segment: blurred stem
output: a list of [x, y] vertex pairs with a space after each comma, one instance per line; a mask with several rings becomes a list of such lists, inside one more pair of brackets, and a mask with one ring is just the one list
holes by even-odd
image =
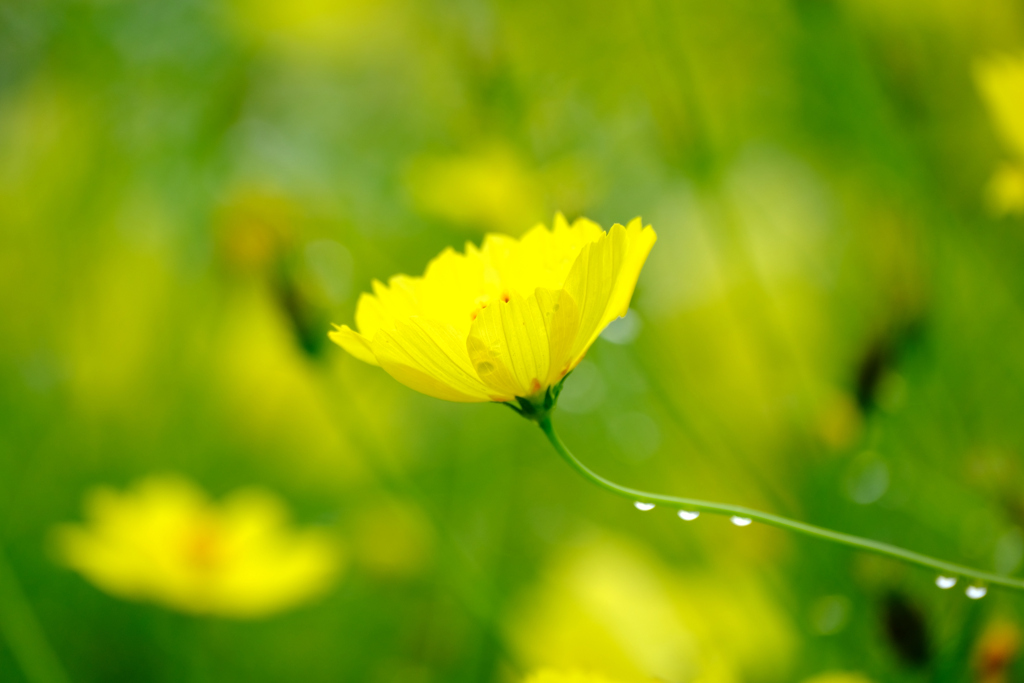
[[8, 646], [23, 672], [27, 681], [31, 683], [68, 683], [68, 679], [50, 645], [22, 589], [12, 568], [6, 558], [4, 551], [0, 547], [0, 631], [7, 642]]
[[1024, 580], [999, 575], [944, 561], [888, 544], [843, 533], [744, 507], [708, 501], [657, 494], [621, 486], [595, 473], [579, 461], [560, 439], [554, 429], [549, 415], [545, 414], [536, 420], [555, 449], [569, 465], [586, 479], [602, 488], [625, 498], [644, 503], [665, 505], [679, 509], [742, 517], [813, 537], [889, 557], [933, 570], [942, 575], [953, 577], [964, 577], [985, 583], [1024, 590]]

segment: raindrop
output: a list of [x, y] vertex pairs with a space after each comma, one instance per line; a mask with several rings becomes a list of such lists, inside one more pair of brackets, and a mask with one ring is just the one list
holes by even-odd
[[639, 501], [637, 501], [633, 504], [635, 508], [641, 511], [648, 511], [654, 509], [655, 504], [651, 503], [647, 503]]
[[987, 587], [974, 585], [969, 585], [965, 591], [968, 598], [975, 600], [982, 598], [987, 594]]
[[734, 525], [738, 526], [743, 527], [750, 525], [752, 521], [750, 518], [743, 517], [735, 515], [731, 517], [731, 521]]
[[957, 577], [949, 577], [940, 575], [936, 578], [935, 583], [937, 587], [944, 590], [949, 589], [955, 586], [957, 582]]
[[682, 519], [686, 521], [692, 521], [698, 518], [701, 512], [697, 511], [679, 510], [677, 515]]

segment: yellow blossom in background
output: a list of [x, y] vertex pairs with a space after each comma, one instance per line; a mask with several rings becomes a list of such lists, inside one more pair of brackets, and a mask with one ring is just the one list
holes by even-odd
[[990, 179], [987, 190], [987, 202], [991, 211], [998, 216], [1024, 213], [1024, 169], [1016, 164], [1007, 162], [999, 166]]
[[872, 680], [860, 673], [848, 672], [827, 672], [805, 680], [803, 683], [872, 683]]
[[1006, 143], [1016, 155], [1024, 155], [1024, 55], [1000, 55], [976, 62], [974, 73], [976, 82], [998, 131]]
[[771, 675], [786, 671], [794, 650], [793, 630], [769, 591], [755, 582], [727, 571], [677, 573], [633, 541], [605, 534], [563, 548], [552, 560], [538, 582], [518, 598], [503, 627], [512, 652], [527, 666], [549, 666], [566, 670], [597, 671], [623, 681], [675, 680], [705, 683], [738, 683], [745, 679], [744, 673], [755, 672], [769, 680]]
[[427, 395], [458, 402], [510, 401], [516, 397], [536, 397], [558, 382], [576, 366], [604, 328], [627, 311], [638, 276], [657, 235], [637, 217], [626, 227], [616, 224], [607, 233], [591, 221], [581, 218], [570, 226], [560, 214], [555, 217], [553, 230], [539, 224], [519, 239], [489, 233], [480, 248], [468, 243], [464, 255], [449, 248], [430, 262], [423, 277], [393, 276], [386, 285], [374, 280], [372, 294], [363, 293], [356, 309], [357, 332], [344, 324], [331, 333], [331, 339], [360, 360], [380, 366], [397, 380]]
[[128, 599], [153, 602], [185, 612], [240, 618], [258, 618], [289, 608], [324, 592], [333, 582], [340, 568], [339, 551], [323, 531], [289, 529], [285, 505], [271, 493], [255, 489], [236, 491], [219, 504], [212, 503], [200, 489], [182, 478], [164, 475], [147, 478], [123, 493], [103, 486], [91, 492], [86, 503], [87, 524], [59, 526], [54, 536], [60, 560], [109, 594]]
[[417, 575], [429, 565], [433, 554], [434, 530], [424, 512], [410, 501], [385, 497], [362, 507], [351, 517], [351, 555], [367, 572], [380, 577], [395, 578], [405, 578]]
[[974, 72], [975, 80], [990, 115], [1000, 136], [1016, 162], [1002, 164], [994, 173], [989, 183], [987, 192], [989, 205], [993, 212], [999, 215], [1024, 213], [1024, 170], [1021, 166], [1024, 162], [1024, 54], [1018, 55], [1000, 55], [976, 62]]
[[1022, 636], [1021, 629], [1015, 622], [1003, 617], [998, 617], [987, 625], [974, 646], [973, 658], [974, 680], [980, 683], [1005, 683], [1010, 680], [1013, 672], [1021, 650]]
[[240, 37], [252, 43], [279, 53], [304, 60], [318, 61], [353, 58], [360, 55], [379, 54], [395, 47], [401, 41], [404, 28], [403, 16], [399, 6], [386, 0], [291, 0], [287, 2], [276, 2], [272, 0], [229, 0], [224, 15], [230, 28]]
[[551, 669], [544, 669], [533, 674], [524, 679], [523, 683], [619, 683], [619, 682], [594, 673], [586, 673], [578, 671], [563, 671]]
[[405, 175], [406, 186], [416, 208], [423, 213], [459, 224], [509, 232], [522, 229], [543, 215], [545, 202], [543, 184], [515, 153], [503, 146], [494, 146], [471, 154], [452, 156], [424, 156], [416, 158], [410, 163]]

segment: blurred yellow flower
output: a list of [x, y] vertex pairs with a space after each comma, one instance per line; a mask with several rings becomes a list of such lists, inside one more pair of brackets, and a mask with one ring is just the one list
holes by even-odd
[[989, 624], [975, 643], [973, 657], [974, 680], [980, 683], [1004, 683], [1010, 679], [1021, 649], [1022, 636], [1020, 626], [1004, 617], [998, 617]]
[[696, 683], [737, 683], [755, 671], [760, 678], [780, 678], [789, 666], [796, 645], [792, 628], [769, 589], [749, 577], [721, 568], [709, 571], [678, 573], [631, 540], [602, 534], [578, 543], [568, 544], [553, 557], [537, 584], [520, 595], [507, 615], [503, 630], [512, 652], [528, 667], [548, 666], [563, 670], [598, 671], [622, 681], [692, 681]]
[[458, 156], [425, 156], [414, 159], [409, 165], [405, 178], [408, 191], [416, 207], [424, 213], [460, 224], [507, 231], [520, 230], [543, 215], [544, 196], [542, 183], [513, 151], [503, 146], [494, 146], [475, 153]]
[[122, 598], [155, 602], [184, 612], [240, 618], [258, 618], [290, 607], [326, 591], [340, 569], [340, 552], [324, 532], [312, 530], [295, 531], [288, 527], [286, 509], [280, 500], [269, 492], [253, 489], [236, 491], [219, 504], [211, 503], [203, 492], [185, 479], [167, 475], [147, 478], [125, 493], [102, 487], [90, 492], [86, 506], [88, 524], [59, 526], [54, 536], [61, 561], [104, 591]]
[[434, 530], [429, 520], [420, 508], [408, 501], [379, 497], [374, 502], [363, 506], [352, 516], [351, 541], [351, 556], [368, 572], [379, 577], [396, 578], [406, 578], [418, 574], [429, 564], [433, 552]]
[[849, 672], [827, 672], [805, 680], [804, 683], [872, 683], [871, 679], [859, 673]]
[[997, 216], [1024, 213], [1024, 169], [1015, 163], [1005, 162], [998, 167], [990, 179], [987, 190], [987, 201], [990, 208]]
[[222, 14], [236, 34], [259, 46], [300, 59], [318, 61], [378, 54], [393, 50], [402, 38], [404, 26], [401, 6], [388, 0], [291, 0], [287, 3], [273, 0], [229, 0]]
[[591, 673], [585, 673], [578, 671], [563, 671], [551, 669], [545, 669], [528, 676], [522, 683], [618, 683], [603, 676]]
[[360, 360], [380, 366], [401, 383], [428, 395], [457, 402], [511, 401], [515, 397], [539, 397], [576, 366], [603, 329], [613, 320], [626, 314], [639, 274], [657, 235], [637, 217], [626, 227], [616, 224], [607, 233], [591, 221], [581, 218], [570, 226], [559, 213], [551, 230], [539, 224], [520, 239], [489, 233], [480, 248], [467, 243], [465, 255], [448, 248], [429, 263], [423, 277], [393, 276], [387, 285], [373, 281], [374, 294], [362, 294], [356, 312], [357, 332], [342, 324], [330, 333], [331, 339]]
[[1024, 169], [1020, 168], [1024, 160], [1024, 55], [1000, 55], [976, 62], [974, 70], [975, 80], [991, 116], [1001, 137], [1017, 161], [1002, 164], [993, 175], [988, 187], [988, 199], [991, 209], [999, 215], [1024, 213]]

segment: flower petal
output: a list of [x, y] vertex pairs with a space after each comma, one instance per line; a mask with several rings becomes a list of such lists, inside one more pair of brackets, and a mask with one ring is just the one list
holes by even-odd
[[456, 401], [504, 401], [516, 396], [531, 396], [558, 381], [577, 364], [609, 321], [626, 313], [639, 273], [657, 236], [637, 218], [627, 228], [616, 224], [608, 233], [584, 218], [570, 225], [559, 213], [551, 230], [539, 225], [519, 240], [503, 235], [487, 235], [480, 250], [467, 243], [464, 255], [448, 248], [430, 262], [423, 277], [395, 276], [386, 285], [374, 280], [372, 294], [363, 294], [356, 309], [356, 329], [340, 326], [330, 333], [331, 339], [361, 360], [379, 365], [408, 386], [433, 396]]
[[565, 289], [571, 295], [579, 310], [580, 320], [569, 363], [570, 368], [576, 365], [606, 326], [614, 319], [626, 314], [641, 269], [657, 237], [651, 227], [643, 228], [639, 218], [631, 222], [628, 229], [617, 223], [607, 233], [581, 251], [566, 281]]
[[601, 331], [600, 324], [604, 317], [622, 265], [626, 249], [626, 230], [618, 223], [605, 235], [582, 249], [568, 276], [564, 288], [574, 300], [579, 318], [579, 324], [570, 354], [573, 366]]
[[625, 231], [625, 253], [609, 303], [598, 333], [615, 319], [626, 315], [639, 276], [645, 262], [657, 238], [655, 231], [650, 226], [642, 227], [642, 220], [638, 217], [631, 221]]
[[414, 317], [397, 322], [393, 331], [379, 330], [372, 341], [371, 348], [381, 367], [400, 382], [419, 392], [441, 399], [459, 402], [486, 402], [495, 399], [473, 372], [465, 348], [463, 338], [454, 328], [421, 317]]
[[336, 326], [334, 330], [328, 333], [329, 338], [354, 357], [364, 362], [374, 365], [379, 365], [371, 346], [370, 340], [346, 325]]
[[566, 290], [555, 290], [537, 289], [535, 295], [544, 318], [549, 348], [549, 371], [547, 379], [542, 381], [545, 386], [554, 385], [572, 369], [569, 363], [580, 320], [576, 303]]
[[541, 378], [546, 378], [549, 371], [548, 339], [543, 317], [535, 297], [524, 299], [516, 291], [499, 298], [481, 312], [472, 325], [467, 343], [467, 350], [474, 369], [483, 382], [502, 395], [531, 396], [541, 389]]
[[575, 337], [576, 325], [575, 304], [565, 291], [538, 289], [532, 296], [524, 297], [513, 291], [483, 310], [474, 321], [467, 344], [468, 354], [478, 377], [499, 395], [528, 397], [536, 394], [551, 384], [553, 378], [559, 377], [560, 366], [552, 364], [552, 360], [565, 358]]
[[[334, 325], [335, 329], [328, 333], [329, 338], [349, 353], [358, 359], [373, 365], [379, 365], [372, 351], [371, 341], [377, 331], [383, 327], [390, 326], [390, 317], [377, 296], [363, 292], [359, 298], [355, 316], [358, 332], [346, 325]], [[374, 281], [375, 289], [384, 288], [380, 282]]]
[[1006, 144], [1018, 155], [1024, 154], [1024, 118], [1021, 114], [1021, 102], [1024, 97], [1024, 59], [1015, 55], [1003, 55], [976, 62], [974, 70], [974, 75], [977, 85], [1001, 136]]

